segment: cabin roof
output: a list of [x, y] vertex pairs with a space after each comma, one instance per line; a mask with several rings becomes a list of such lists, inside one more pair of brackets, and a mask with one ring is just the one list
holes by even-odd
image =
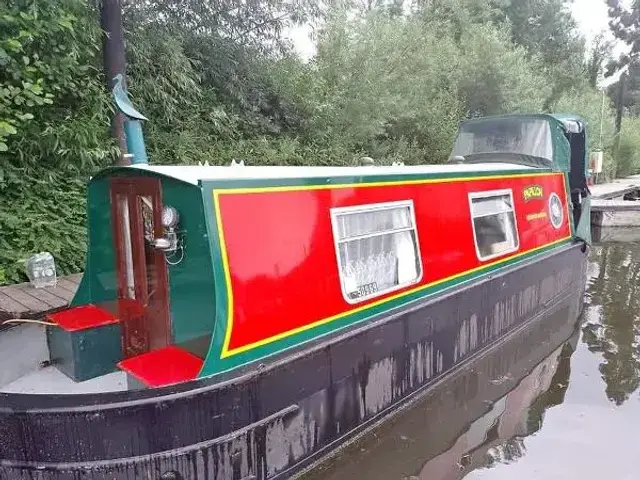
[[526, 170], [535, 168], [505, 163], [488, 163], [484, 164], [457, 164], [435, 165], [401, 166], [372, 166], [338, 167], [291, 166], [172, 166], [140, 164], [124, 167], [128, 169], [134, 169], [147, 171], [195, 185], [202, 181], [213, 180], [286, 179], [306, 178], [378, 176], [393, 175], [483, 172]]
[[532, 113], [530, 114], [507, 114], [473, 118], [467, 119], [462, 121], [461, 124], [470, 123], [474, 123], [494, 120], [497, 119], [540, 119], [548, 121], [552, 123], [557, 123], [562, 128], [566, 128], [566, 122], [577, 122], [583, 127], [585, 126], [586, 122], [581, 116], [569, 113]]

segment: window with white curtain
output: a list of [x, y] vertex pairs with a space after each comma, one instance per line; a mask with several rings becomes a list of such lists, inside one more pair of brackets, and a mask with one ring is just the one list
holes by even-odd
[[517, 250], [519, 245], [512, 190], [498, 190], [500, 191], [479, 192], [469, 194], [474, 237], [477, 255], [482, 262]]
[[422, 271], [413, 202], [409, 201], [394, 202], [332, 209], [331, 216], [342, 290], [346, 300], [350, 303], [355, 303], [405, 287], [419, 281], [422, 275]]

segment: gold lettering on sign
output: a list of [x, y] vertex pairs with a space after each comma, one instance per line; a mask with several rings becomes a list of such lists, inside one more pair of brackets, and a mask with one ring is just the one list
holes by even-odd
[[523, 197], [525, 201], [530, 201], [528, 200], [539, 198], [543, 198], [543, 188], [539, 185], [531, 185], [533, 186], [526, 187], [523, 191]]
[[543, 219], [547, 218], [547, 212], [544, 211], [536, 213], [527, 215], [526, 218], [527, 221], [531, 221], [539, 219]]

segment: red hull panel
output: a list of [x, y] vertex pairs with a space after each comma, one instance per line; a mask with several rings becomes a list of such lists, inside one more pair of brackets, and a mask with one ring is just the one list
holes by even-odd
[[[231, 302], [223, 356], [228, 356], [301, 331], [352, 312], [360, 311], [389, 299], [457, 277], [487, 265], [498, 263], [569, 238], [571, 234], [564, 174], [533, 174], [529, 175], [469, 178], [355, 186], [269, 188], [219, 191], [215, 195], [222, 228], [223, 254], [227, 255], [227, 292]], [[399, 201], [413, 200], [421, 252], [423, 275], [420, 282], [404, 289], [354, 305], [345, 300], [341, 291], [330, 213], [331, 208]], [[519, 251], [482, 263], [476, 255], [469, 201], [469, 193], [512, 188], [519, 236]], [[557, 193], [564, 206], [563, 224], [558, 229], [552, 226], [547, 211], [550, 193]]]

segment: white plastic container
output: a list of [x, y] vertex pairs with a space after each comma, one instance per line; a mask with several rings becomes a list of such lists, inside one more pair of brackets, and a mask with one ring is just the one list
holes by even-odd
[[57, 280], [55, 262], [53, 256], [48, 252], [41, 252], [29, 258], [26, 263], [26, 273], [32, 285], [36, 288], [52, 287], [57, 285]]

